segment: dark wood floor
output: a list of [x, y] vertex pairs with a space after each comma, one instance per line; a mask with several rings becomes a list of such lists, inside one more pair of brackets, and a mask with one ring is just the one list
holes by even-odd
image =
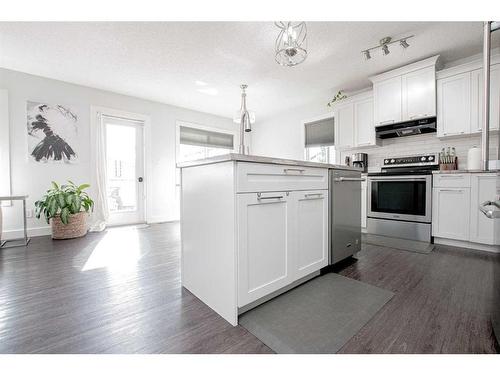
[[[100, 234], [92, 233], [80, 240], [54, 241], [47, 237], [35, 238], [27, 249], [21, 248], [0, 250], [0, 353], [270, 353], [270, 349], [241, 327], [232, 327], [190, 293], [180, 287], [179, 223], [152, 225], [144, 229], [119, 228]], [[395, 295], [360, 332], [342, 348], [341, 353], [494, 353], [495, 349], [489, 317], [492, 303], [492, 275], [494, 267], [500, 267], [500, 260], [494, 255], [441, 247], [427, 255], [367, 245], [359, 255], [359, 260], [339, 272], [344, 275], [393, 291]]]

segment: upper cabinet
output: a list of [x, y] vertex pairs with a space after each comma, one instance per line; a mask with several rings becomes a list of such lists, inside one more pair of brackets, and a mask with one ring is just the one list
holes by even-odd
[[438, 117], [437, 115], [438, 127], [437, 131], [439, 137], [464, 134], [469, 132], [470, 124], [471, 103], [470, 86], [470, 72], [466, 72], [461, 74], [445, 78], [438, 81]]
[[402, 122], [402, 82], [401, 75], [397, 77], [391, 78], [374, 84], [374, 121], [375, 125], [381, 125]]
[[335, 146], [340, 149], [347, 149], [374, 146], [379, 144], [375, 134], [375, 130], [373, 118], [374, 105], [371, 91], [354, 95], [340, 102], [334, 106], [335, 130]]
[[[483, 122], [484, 88], [483, 73], [480, 60], [440, 71], [437, 75], [438, 114], [437, 119], [437, 137], [457, 136], [474, 134], [482, 132]], [[498, 131], [500, 127], [500, 57], [496, 56], [492, 60], [490, 80], [490, 111], [489, 115], [490, 125], [490, 130]]]
[[436, 116], [436, 78], [435, 73], [437, 61], [440, 56], [435, 56], [385, 73], [370, 78], [373, 83], [374, 101], [374, 120], [375, 126], [414, 120]]
[[402, 111], [404, 119], [411, 120], [436, 116], [436, 79], [435, 66], [430, 66], [430, 67], [422, 69], [403, 75], [402, 80]]

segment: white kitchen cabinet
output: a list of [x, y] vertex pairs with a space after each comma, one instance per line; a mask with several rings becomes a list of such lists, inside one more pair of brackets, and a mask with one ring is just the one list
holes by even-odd
[[[482, 132], [483, 122], [483, 113], [484, 93], [483, 89], [484, 85], [483, 76], [483, 69], [477, 69], [471, 72], [471, 110], [470, 133]], [[490, 76], [490, 126], [490, 130], [500, 130], [500, 64], [491, 65]]]
[[350, 103], [339, 105], [335, 110], [335, 146], [339, 148], [350, 148], [354, 147], [354, 105], [351, 101]]
[[357, 147], [372, 146], [376, 144], [376, 137], [374, 125], [373, 110], [373, 98], [370, 97], [366, 99], [354, 102], [354, 120], [355, 146]]
[[220, 157], [181, 164], [181, 267], [182, 285], [211, 308], [233, 325], [237, 325], [240, 313], [319, 274], [319, 270], [328, 264], [328, 169], [318, 163], [269, 158], [236, 154], [230, 154]]
[[335, 127], [335, 147], [339, 149], [348, 149], [362, 147], [369, 147], [379, 145], [379, 140], [376, 138], [373, 115], [373, 97], [371, 92], [367, 92], [355, 95], [339, 103], [334, 107]]
[[366, 178], [365, 180], [361, 182], [361, 225], [362, 229], [366, 230], [367, 224], [367, 183]]
[[433, 209], [432, 230], [433, 236], [437, 237], [468, 241], [469, 239], [469, 226], [470, 204], [470, 188], [433, 188]]
[[436, 66], [439, 56], [434, 56], [427, 59], [386, 72], [370, 78], [373, 83], [374, 99], [374, 120], [375, 126], [385, 125], [424, 118], [436, 116]]
[[238, 268], [238, 282], [239, 286], [238, 297], [238, 306], [243, 306], [277, 290], [292, 282], [292, 267], [291, 263], [293, 259], [292, 250], [294, 243], [291, 237], [294, 233], [293, 223], [290, 222], [291, 198], [286, 192], [276, 192], [263, 195], [259, 198], [256, 193], [239, 194], [237, 198], [238, 214], [238, 257], [239, 261]]
[[398, 76], [379, 82], [374, 83], [373, 87], [374, 93], [374, 122], [376, 126], [379, 125], [397, 123], [402, 121], [402, 76]]
[[493, 245], [500, 245], [500, 221], [487, 218], [478, 208], [481, 203], [495, 199], [497, 192], [497, 182], [498, 176], [494, 173], [485, 173], [481, 174], [473, 174], [471, 178], [471, 199], [470, 222], [470, 241], [472, 242]]
[[471, 72], [466, 72], [438, 80], [437, 85], [438, 108], [437, 115], [437, 133], [438, 137], [452, 136], [466, 134], [470, 132], [471, 105], [471, 91], [470, 87], [471, 79]]
[[436, 116], [436, 87], [435, 66], [417, 70], [402, 76], [402, 113], [403, 121], [412, 120]]
[[308, 275], [313, 272], [318, 270], [328, 264], [328, 190], [320, 191], [291, 192], [291, 195], [295, 204], [296, 214], [296, 231], [294, 231], [292, 241], [296, 241], [296, 255], [294, 258], [296, 261], [295, 273], [292, 279], [298, 279]]

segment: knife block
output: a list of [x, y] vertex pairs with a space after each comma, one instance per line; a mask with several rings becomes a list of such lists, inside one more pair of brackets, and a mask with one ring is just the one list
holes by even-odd
[[440, 162], [440, 166], [439, 164], [440, 170], [457, 170], [458, 168], [458, 158], [456, 157], [454, 157], [452, 161], [444, 163], [445, 162]]

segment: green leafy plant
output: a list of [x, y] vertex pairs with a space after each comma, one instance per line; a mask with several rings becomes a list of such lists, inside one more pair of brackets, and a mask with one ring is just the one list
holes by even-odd
[[337, 102], [343, 100], [347, 98], [347, 95], [344, 94], [343, 90], [340, 90], [334, 97], [331, 101], [327, 103], [327, 106], [330, 107], [333, 105]]
[[94, 202], [84, 190], [91, 186], [88, 184], [83, 184], [78, 186], [71, 181], [68, 181], [68, 184], [60, 185], [53, 181], [52, 184], [52, 188], [48, 190], [43, 199], [35, 202], [35, 212], [37, 219], [43, 214], [48, 224], [50, 219], [60, 215], [61, 220], [64, 224], [68, 224], [70, 214], [76, 214], [82, 211], [88, 212], [93, 210]]

